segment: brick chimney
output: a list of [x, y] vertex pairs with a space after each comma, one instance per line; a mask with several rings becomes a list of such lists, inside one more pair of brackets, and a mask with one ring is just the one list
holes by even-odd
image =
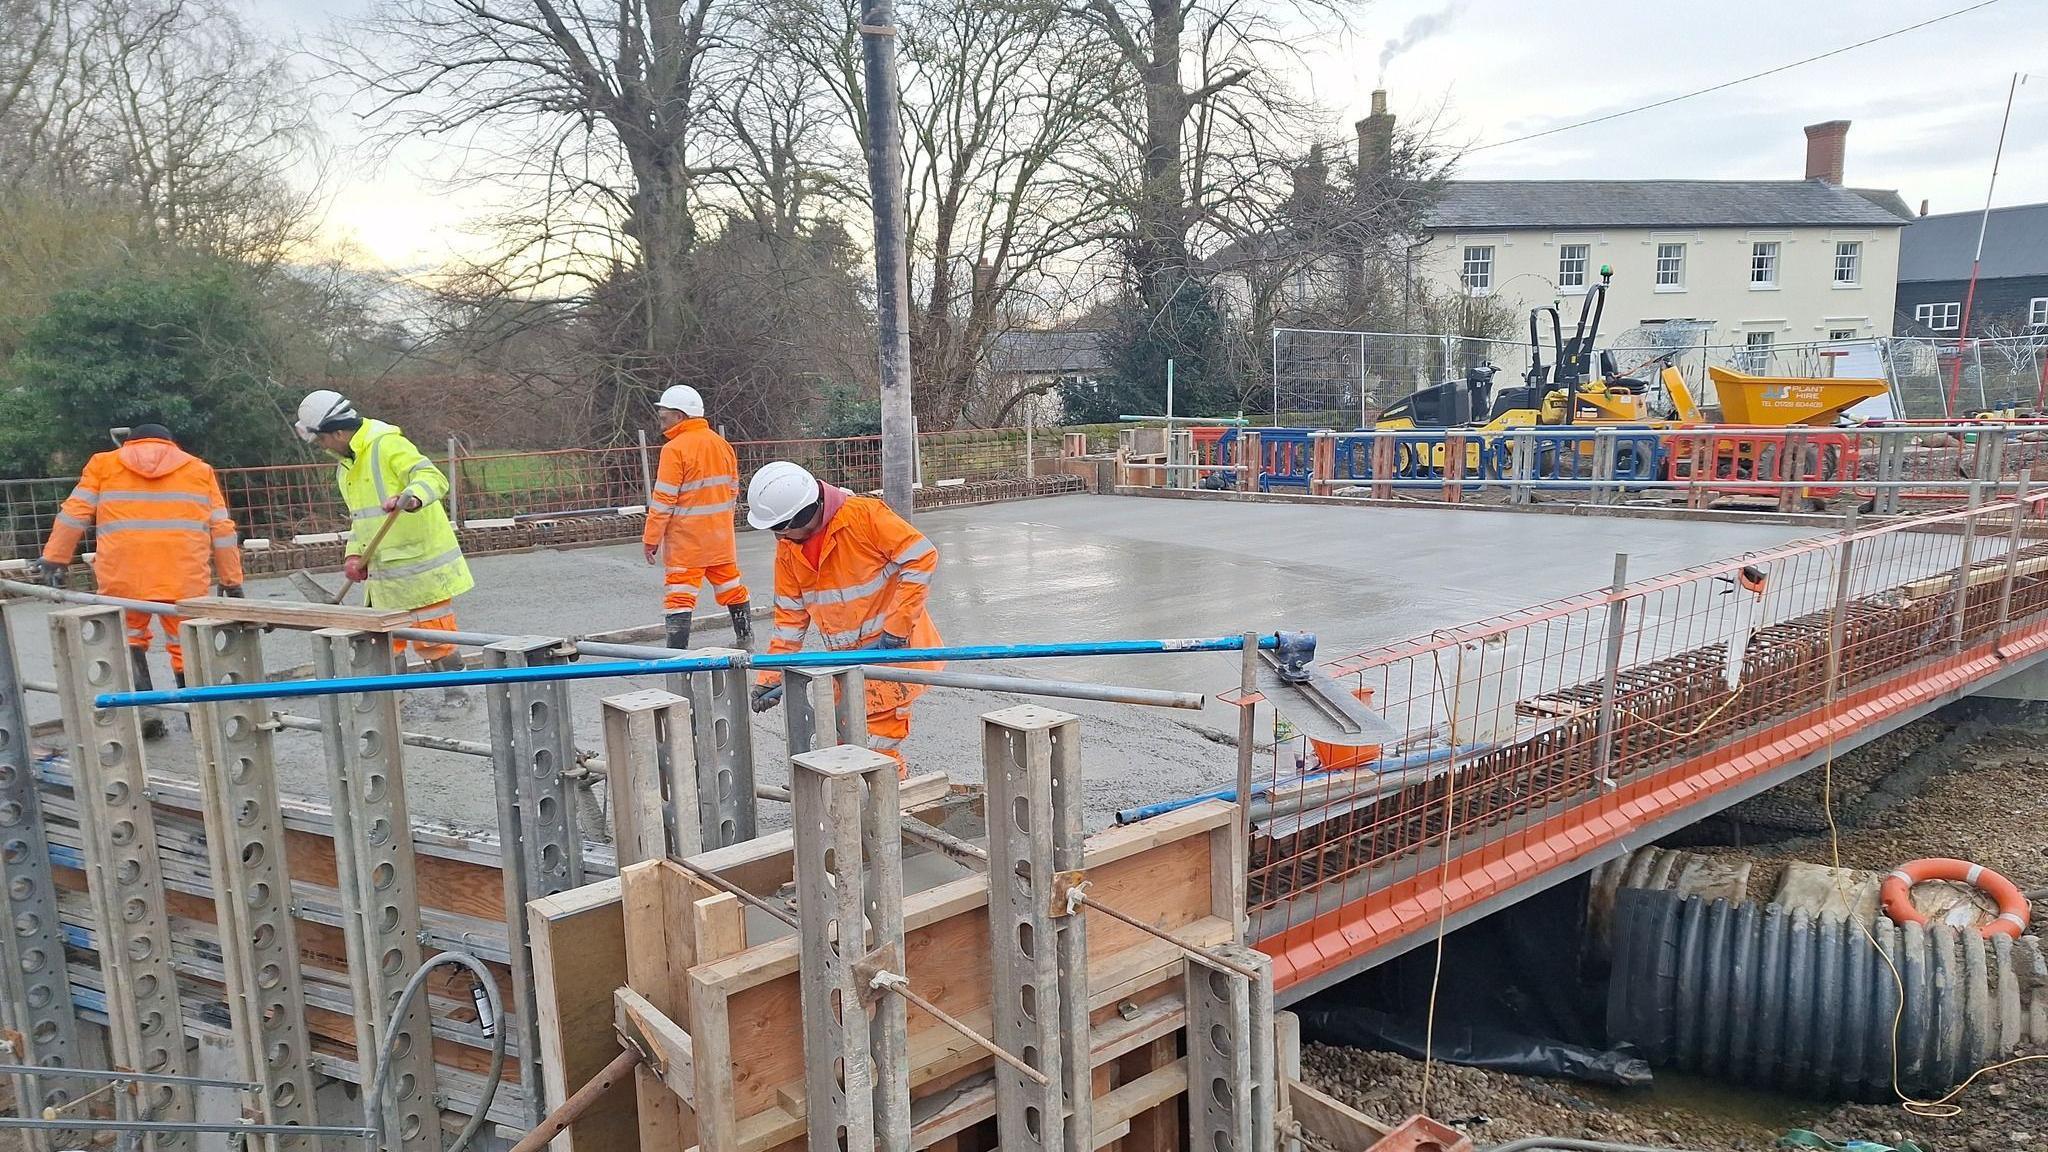
[[1804, 130], [1807, 140], [1805, 178], [1839, 186], [1843, 183], [1846, 139], [1851, 122], [1846, 120], [1834, 120], [1806, 126]]
[[1371, 95], [1370, 114], [1356, 123], [1358, 146], [1358, 168], [1362, 180], [1385, 176], [1392, 145], [1395, 117], [1387, 111], [1387, 95], [1384, 89], [1375, 89]]
[[1294, 168], [1292, 173], [1293, 199], [1298, 206], [1309, 207], [1320, 203], [1327, 193], [1328, 175], [1328, 166], [1324, 159], [1324, 151], [1321, 143], [1312, 146], [1304, 163]]

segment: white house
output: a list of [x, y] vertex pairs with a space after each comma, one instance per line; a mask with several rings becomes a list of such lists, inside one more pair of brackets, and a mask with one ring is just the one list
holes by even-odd
[[1426, 234], [1413, 260], [1413, 274], [1443, 291], [1502, 298], [1520, 309], [1556, 302], [1570, 319], [1603, 265], [1614, 270], [1602, 328], [1608, 335], [1680, 321], [1712, 343], [1753, 346], [1891, 335], [1902, 229], [1912, 216], [1897, 192], [1845, 188], [1841, 181], [1847, 120], [1809, 126], [1806, 179], [1777, 181], [1646, 180], [1452, 181], [1427, 217]]

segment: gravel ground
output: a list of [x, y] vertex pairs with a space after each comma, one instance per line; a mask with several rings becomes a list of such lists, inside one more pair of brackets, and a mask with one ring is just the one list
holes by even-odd
[[[1771, 1096], [1659, 1071], [1657, 1087], [1639, 1094], [1439, 1065], [1432, 1070], [1429, 1112], [1471, 1134], [1481, 1148], [1523, 1136], [1548, 1135], [1638, 1143], [1697, 1151], [1769, 1148], [1787, 1128], [1806, 1127], [1836, 1139], [1855, 1137], [1894, 1145], [1909, 1138], [1927, 1152], [2037, 1152], [2048, 1147], [2048, 1059], [1983, 1074], [1953, 1101], [1955, 1116], [1917, 1116], [1899, 1105], [1843, 1105]], [[1980, 862], [2030, 889], [2048, 885], [2048, 706], [1967, 701], [1842, 757], [1835, 765], [1835, 782], [1850, 794], [1836, 797], [1843, 865], [1882, 870], [1916, 857], [1953, 856]], [[1394, 1120], [1421, 1109], [1422, 1064], [1390, 1054], [1311, 1046], [1304, 1051], [1304, 1071], [1311, 1082], [1381, 1119]], [[1745, 850], [1759, 858], [1828, 861], [1830, 843], [1825, 833]], [[1762, 800], [1767, 811], [1817, 810], [1820, 785], [1818, 772]], [[2048, 902], [2034, 905], [2036, 930], [2048, 917]]]

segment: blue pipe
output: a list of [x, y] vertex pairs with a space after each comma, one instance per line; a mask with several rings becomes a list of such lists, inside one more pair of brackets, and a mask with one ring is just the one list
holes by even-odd
[[[761, 655], [685, 656], [652, 660], [474, 669], [459, 671], [205, 686], [166, 690], [99, 694], [93, 703], [100, 709], [159, 705], [309, 697], [339, 694], [691, 673], [750, 667], [761, 670], [843, 667], [855, 665], [1237, 651], [1245, 644], [1242, 636], [1184, 639], [1087, 641], [1081, 642], [799, 652]], [[1257, 637], [1258, 648], [1280, 651], [1285, 659], [1304, 664], [1313, 654], [1314, 636], [1303, 633], [1270, 633]]]
[[[1474, 743], [1459, 746], [1454, 750], [1447, 746], [1437, 745], [1423, 751], [1389, 759], [1383, 757], [1344, 769], [1318, 772], [1255, 784], [1252, 789], [1253, 798], [1261, 797], [1279, 787], [1313, 782], [1360, 771], [1371, 771], [1377, 774], [1386, 774], [1423, 766], [1453, 757], [1469, 757], [1491, 749], [1492, 744]], [[1233, 785], [1177, 799], [1149, 803], [1120, 810], [1115, 813], [1115, 822], [1120, 825], [1134, 823], [1210, 800], [1236, 801], [1236, 789]]]

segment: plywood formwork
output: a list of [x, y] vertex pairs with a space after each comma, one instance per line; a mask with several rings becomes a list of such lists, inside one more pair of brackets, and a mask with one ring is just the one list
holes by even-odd
[[[590, 934], [564, 962], [535, 965], [540, 999], [579, 1006], [543, 1025], [556, 1033], [542, 1040], [592, 1068], [629, 1043], [646, 1054], [636, 1100], [639, 1148], [740, 1152], [795, 1152], [810, 1141], [812, 1087], [820, 1070], [806, 1065], [805, 973], [819, 950], [757, 911], [752, 926], [733, 885], [775, 909], [786, 884], [808, 893], [796, 837], [786, 832], [677, 861], [653, 860], [624, 869], [618, 906], [623, 929], [616, 953], [594, 957], [590, 945], [611, 940], [608, 928]], [[1024, 1060], [1048, 1073], [1052, 1101], [1083, 1091], [1082, 1107], [1062, 1106], [1060, 1116], [1085, 1115], [1082, 1126], [1039, 1123], [1039, 1146], [1065, 1149], [1075, 1137], [1091, 1147], [1153, 1152], [1187, 1147], [1185, 1039], [1189, 980], [1243, 977], [1189, 959], [1230, 945], [1241, 908], [1234, 806], [1213, 800], [1137, 825], [1102, 831], [1062, 856], [1054, 802], [1041, 792], [1029, 810], [1030, 845], [1012, 839], [1010, 869], [1032, 871], [1031, 898], [1048, 902], [1043, 923], [1031, 912], [1035, 955], [1061, 961], [1055, 974], [1034, 983], [1033, 1008], [1085, 1030], [1085, 1036], [1023, 1047]], [[997, 1062], [983, 1046], [1019, 989], [996, 973], [993, 930], [1027, 912], [1007, 899], [992, 910], [990, 875], [976, 871], [907, 893], [900, 902], [900, 951], [889, 933], [873, 939], [854, 988], [871, 1002], [882, 995], [873, 971], [898, 972], [915, 993], [983, 1039], [980, 1043], [914, 1003], [908, 1007], [900, 1078], [908, 1087], [908, 1130], [876, 1125], [877, 1147], [961, 1150], [1019, 1143], [998, 1133]], [[1077, 724], [1070, 716], [1022, 707], [984, 718], [987, 754], [1023, 780], [1061, 768], [1078, 773]], [[1270, 1084], [1256, 1095], [1246, 1077], [1274, 1074], [1269, 1058], [1237, 1061], [1228, 1091], [1242, 1106], [1241, 1130], [1273, 1131]], [[609, 891], [559, 895], [542, 915], [552, 922], [613, 907]], [[1270, 1031], [1270, 986], [1229, 993], [1247, 1030], [1256, 1015]], [[947, 794], [942, 778], [903, 782], [904, 813], [931, 806]], [[610, 1020], [601, 1020], [588, 985], [624, 965]], [[602, 1138], [586, 1119], [558, 1147], [596, 1148]], [[1057, 952], [1058, 921], [1070, 919], [1075, 949]], [[1133, 926], [1090, 905], [1131, 914], [1154, 931]], [[1057, 1002], [1062, 988], [1085, 989], [1075, 1006]], [[848, 1074], [847, 1095], [876, 1079]], [[1085, 884], [1085, 902], [1063, 896], [1072, 884]], [[874, 864], [878, 845], [867, 843], [862, 854]], [[1086, 1067], [1060, 1075], [1061, 1060]], [[833, 952], [860, 953], [845, 939]], [[618, 1132], [616, 1116], [596, 1121]]]

